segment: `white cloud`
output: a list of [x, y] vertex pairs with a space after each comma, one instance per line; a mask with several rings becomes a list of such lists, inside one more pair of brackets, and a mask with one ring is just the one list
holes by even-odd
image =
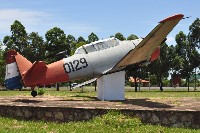
[[168, 36], [166, 42], [166, 43], [170, 43], [175, 41], [175, 38], [172, 36]]
[[[18, 9], [0, 9], [0, 40], [3, 40], [3, 37], [6, 35], [10, 35], [10, 27], [13, 23], [15, 20], [19, 20], [25, 27], [27, 32], [29, 33], [33, 31], [36, 32], [38, 32], [41, 36], [42, 34], [43, 37], [47, 30], [49, 30], [54, 27], [58, 27], [65, 31], [66, 34], [71, 34], [77, 36], [85, 36], [87, 33], [88, 35], [92, 32], [99, 32], [100, 30], [100, 28], [93, 26], [92, 25], [92, 24], [74, 21], [72, 19], [68, 18], [68, 20], [64, 19], [67, 17], [60, 16], [55, 14], [51, 14], [46, 12], [30, 10]], [[62, 19], [57, 19], [60, 18]]]
[[166, 42], [168, 45], [176, 45], [175, 37], [173, 36], [168, 36]]
[[44, 12], [43, 12], [27, 10], [15, 9], [0, 9], [0, 30], [1, 32], [0, 37], [4, 37], [5, 35], [9, 35], [10, 30], [10, 26], [12, 25], [15, 20], [19, 20], [26, 28], [27, 25], [30, 29], [31, 26], [37, 25], [43, 21], [45, 20], [44, 17], [47, 18], [51, 16], [52, 15]]

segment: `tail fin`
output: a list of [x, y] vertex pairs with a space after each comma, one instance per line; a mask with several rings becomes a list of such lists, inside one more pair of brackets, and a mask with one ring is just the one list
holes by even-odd
[[11, 50], [6, 53], [6, 67], [5, 84], [6, 88], [9, 89], [13, 90], [14, 89], [21, 89], [23, 85], [21, 84], [23, 84], [21, 76], [22, 76], [24, 72], [28, 70], [32, 65], [32, 63], [15, 51], [13, 50]]

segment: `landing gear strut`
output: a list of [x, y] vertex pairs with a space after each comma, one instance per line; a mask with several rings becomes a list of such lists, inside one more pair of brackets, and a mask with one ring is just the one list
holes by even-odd
[[37, 96], [37, 91], [34, 90], [35, 87], [31, 87], [32, 93], [31, 91], [31, 95], [34, 97]]

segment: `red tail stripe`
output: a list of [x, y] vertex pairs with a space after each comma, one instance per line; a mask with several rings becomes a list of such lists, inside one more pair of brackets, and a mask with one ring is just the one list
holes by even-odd
[[16, 54], [17, 56], [17, 52], [13, 50], [9, 50], [6, 54], [6, 64], [10, 64], [11, 63], [16, 62], [15, 57]]

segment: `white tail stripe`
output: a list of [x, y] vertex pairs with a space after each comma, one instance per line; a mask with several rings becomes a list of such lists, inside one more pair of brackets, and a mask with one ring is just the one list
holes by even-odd
[[16, 62], [12, 62], [14, 63], [7, 64], [6, 67], [6, 71], [5, 80], [8, 79], [18, 76], [19, 76], [19, 73]]

